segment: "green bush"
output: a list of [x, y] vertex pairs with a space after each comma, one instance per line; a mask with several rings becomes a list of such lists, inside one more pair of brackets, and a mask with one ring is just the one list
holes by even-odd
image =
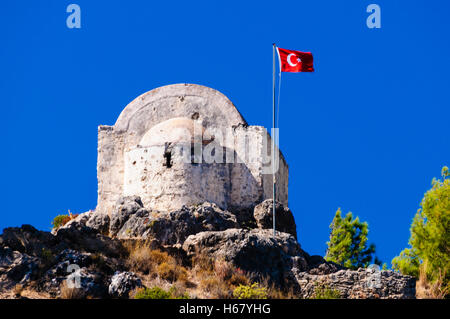
[[189, 299], [189, 295], [186, 293], [180, 296], [175, 296], [175, 291], [174, 287], [171, 288], [167, 291], [159, 287], [156, 286], [152, 288], [142, 288], [138, 290], [134, 297], [134, 299]]
[[251, 285], [242, 285], [242, 284], [233, 291], [233, 295], [235, 298], [242, 299], [267, 299], [267, 289], [263, 287], [259, 287], [258, 283], [254, 283]]
[[63, 226], [69, 221], [70, 221], [70, 216], [68, 215], [58, 215], [53, 219], [52, 223], [53, 229], [58, 229]]
[[450, 297], [450, 185], [450, 172], [447, 166], [443, 166], [441, 174], [443, 179], [432, 179], [432, 188], [426, 192], [418, 210], [414, 218], [410, 229], [411, 235], [409, 241], [410, 247], [404, 249], [400, 254], [392, 260], [393, 269], [399, 271], [404, 274], [413, 276], [419, 279], [421, 271], [425, 276], [427, 281], [440, 287], [440, 295]]
[[341, 297], [340, 293], [338, 290], [329, 288], [328, 286], [318, 285], [315, 288], [313, 297], [310, 299], [340, 299]]
[[375, 252], [375, 247], [373, 244], [369, 245], [367, 244], [369, 231], [367, 222], [361, 222], [357, 216], [355, 219], [350, 211], [345, 217], [342, 217], [340, 207], [336, 213], [330, 226], [331, 231], [330, 235], [330, 239], [327, 243], [328, 247], [325, 258], [328, 261], [334, 262], [348, 268], [357, 269], [360, 267], [368, 267], [372, 259], [372, 256]]

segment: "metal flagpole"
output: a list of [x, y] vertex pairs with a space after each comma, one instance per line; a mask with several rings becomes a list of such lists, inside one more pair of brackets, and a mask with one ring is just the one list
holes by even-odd
[[273, 129], [272, 144], [272, 164], [273, 186], [273, 236], [277, 235], [276, 234], [276, 223], [275, 219], [276, 219], [275, 213], [276, 209], [276, 189], [275, 168], [275, 130], [275, 94], [275, 77], [276, 67], [275, 62], [276, 46], [274, 42], [273, 44], [273, 120], [272, 124]]

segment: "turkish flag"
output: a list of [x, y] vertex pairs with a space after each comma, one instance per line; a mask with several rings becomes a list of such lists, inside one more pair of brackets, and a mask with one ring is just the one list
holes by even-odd
[[277, 50], [280, 63], [280, 68], [281, 72], [314, 72], [313, 63], [313, 55], [309, 52], [305, 52], [283, 49], [277, 47]]

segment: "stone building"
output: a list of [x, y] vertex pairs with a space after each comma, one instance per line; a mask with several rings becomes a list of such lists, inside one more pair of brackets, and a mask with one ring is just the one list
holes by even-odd
[[[138, 97], [125, 107], [114, 126], [98, 126], [98, 161], [97, 165], [98, 187], [98, 202], [97, 211], [109, 213], [120, 196], [136, 195], [140, 196], [145, 207], [158, 211], [171, 211], [179, 209], [184, 205], [195, 205], [206, 201], [214, 203], [223, 209], [242, 209], [251, 208], [265, 199], [272, 198], [271, 139], [266, 129], [260, 126], [249, 126], [236, 108], [228, 98], [214, 89], [194, 84], [175, 84], [154, 89]], [[276, 164], [277, 200], [288, 206], [288, 166], [278, 149], [279, 160]]]

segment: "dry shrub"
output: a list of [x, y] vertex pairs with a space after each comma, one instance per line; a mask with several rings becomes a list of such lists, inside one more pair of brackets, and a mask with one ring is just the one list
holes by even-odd
[[146, 242], [134, 242], [132, 243], [127, 243], [126, 248], [128, 251], [127, 265], [134, 271], [146, 274], [152, 273], [162, 279], [172, 282], [179, 281], [187, 285], [188, 281], [188, 271], [178, 263], [176, 259], [165, 252], [155, 249], [151, 249], [148, 247]]
[[157, 268], [157, 272], [159, 276], [163, 279], [173, 282], [177, 279], [177, 276], [176, 265], [175, 265], [171, 263], [163, 262]]
[[201, 275], [202, 274], [213, 274], [215, 269], [215, 264], [214, 260], [205, 254], [201, 253], [196, 253], [192, 259], [192, 267], [195, 272]]
[[60, 298], [65, 299], [82, 299], [86, 297], [81, 289], [77, 288], [70, 288], [68, 285], [66, 280], [61, 284], [60, 291]]
[[416, 283], [416, 298], [423, 299], [444, 299], [450, 292], [450, 287], [445, 285], [445, 274], [440, 272], [437, 280], [430, 282], [427, 275], [427, 265], [425, 261], [419, 268], [419, 279]]
[[246, 273], [240, 269], [235, 267], [230, 263], [222, 259], [216, 260], [203, 253], [196, 253], [192, 259], [192, 270], [199, 282], [199, 289], [210, 298], [218, 298], [222, 299], [227, 298], [232, 298], [232, 293], [235, 288], [240, 285], [247, 285], [251, 283]]
[[13, 290], [16, 297], [20, 297], [21, 296], [24, 289], [23, 285], [21, 284], [17, 284], [15, 285]]
[[251, 282], [250, 280], [244, 271], [239, 268], [235, 268], [233, 273], [230, 279], [229, 278], [229, 283], [234, 286], [244, 285], [245, 286], [250, 284]]
[[207, 294], [209, 298], [227, 299], [232, 297], [232, 291], [230, 286], [228, 283], [213, 275], [205, 277], [200, 280], [200, 289]]
[[289, 287], [289, 285], [285, 285], [290, 288], [286, 290], [280, 288], [270, 281], [269, 277], [265, 277], [260, 281], [259, 285], [262, 287], [266, 288], [267, 294], [267, 298], [270, 299], [299, 299], [299, 296], [296, 295], [293, 289], [293, 287]]
[[129, 253], [128, 257], [127, 264], [132, 270], [140, 272], [147, 274], [155, 270], [157, 266], [163, 263], [167, 263], [171, 262], [173, 258], [166, 253], [158, 250], [152, 250], [144, 243], [128, 243], [128, 247], [126, 247]]
[[180, 265], [172, 258], [173, 259], [166, 262], [161, 263], [157, 268], [156, 271], [159, 277], [170, 282], [180, 281], [185, 283], [188, 282], [188, 274], [187, 269]]
[[223, 260], [216, 260], [214, 267], [215, 273], [220, 279], [225, 281], [229, 280], [232, 276], [234, 271], [234, 267], [229, 263]]

